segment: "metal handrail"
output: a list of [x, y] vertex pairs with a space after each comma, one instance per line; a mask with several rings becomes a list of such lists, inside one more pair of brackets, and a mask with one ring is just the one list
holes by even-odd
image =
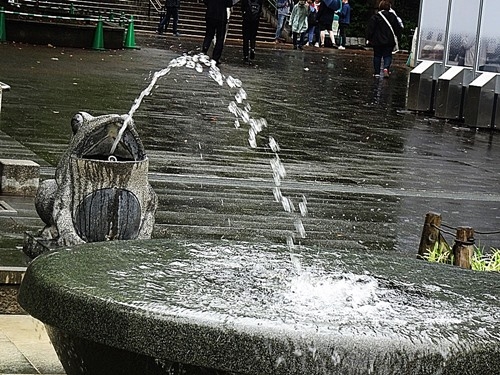
[[267, 5], [268, 9], [274, 13], [275, 13], [277, 9], [276, 6], [276, 0], [267, 0]]
[[161, 13], [163, 10], [163, 5], [160, 0], [149, 0], [150, 7], [151, 5], [157, 12]]

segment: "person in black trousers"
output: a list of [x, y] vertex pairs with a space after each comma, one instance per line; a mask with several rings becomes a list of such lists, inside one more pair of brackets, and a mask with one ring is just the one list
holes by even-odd
[[162, 34], [164, 30], [166, 31], [171, 18], [173, 18], [173, 36], [179, 36], [178, 29], [179, 12], [180, 4], [180, 0], [165, 0], [165, 7], [166, 13], [164, 18], [163, 18], [158, 26], [158, 34]]
[[249, 62], [249, 57], [252, 61], [255, 57], [255, 51], [257, 34], [260, 18], [262, 11], [263, 0], [242, 0], [242, 17], [243, 21], [242, 25], [243, 43], [243, 57], [245, 62]]
[[205, 5], [207, 6], [206, 15], [206, 30], [204, 40], [202, 46], [202, 52], [206, 54], [211, 44], [215, 35], [216, 39], [212, 54], [212, 58], [219, 66], [224, 43], [226, 27], [227, 25], [227, 8], [231, 8], [233, 4], [233, 0], [204, 0]]

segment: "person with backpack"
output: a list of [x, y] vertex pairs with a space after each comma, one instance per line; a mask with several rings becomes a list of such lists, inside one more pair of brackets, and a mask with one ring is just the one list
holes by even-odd
[[243, 51], [243, 57], [245, 62], [249, 62], [249, 58], [252, 61], [255, 57], [255, 51], [257, 34], [261, 15], [262, 13], [263, 0], [242, 0], [242, 17]]
[[216, 41], [212, 53], [212, 58], [219, 66], [224, 43], [226, 28], [228, 20], [227, 13], [227, 8], [231, 8], [233, 5], [233, 0], [203, 0], [207, 8], [205, 17], [206, 21], [206, 27], [204, 40], [202, 46], [202, 52], [206, 54], [208, 51], [215, 35]]

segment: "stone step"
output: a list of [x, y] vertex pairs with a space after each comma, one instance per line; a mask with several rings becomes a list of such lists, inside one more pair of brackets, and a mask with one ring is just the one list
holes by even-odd
[[[22, 266], [16, 266], [2, 265], [0, 268], [0, 284], [9, 285], [19, 285], [23, 279], [26, 269], [26, 265]], [[2, 255], [2, 259], [5, 260], [5, 255]], [[13, 263], [16, 263], [16, 260], [13, 260]]]
[[[152, 32], [156, 31], [161, 15], [154, 8], [149, 6], [149, 2], [138, 2], [131, 0], [117, 0], [97, 1], [93, 0], [59, 1], [24, 0], [18, 8], [14, 8], [5, 0], [0, 0], [0, 4], [4, 3], [7, 10], [11, 9], [21, 12], [64, 15], [69, 16], [72, 9], [74, 16], [97, 18], [101, 15], [104, 19], [108, 19], [111, 13], [114, 22], [119, 22], [122, 14], [124, 15], [124, 26], [127, 27], [130, 17], [133, 16], [135, 31]], [[205, 30], [205, 5], [199, 0], [184, 0], [181, 5], [178, 31], [182, 36], [203, 38]], [[228, 39], [237, 40], [242, 40], [242, 28], [241, 7], [239, 2], [233, 9], [228, 29]], [[275, 27], [262, 15], [257, 38], [257, 42], [274, 42]]]

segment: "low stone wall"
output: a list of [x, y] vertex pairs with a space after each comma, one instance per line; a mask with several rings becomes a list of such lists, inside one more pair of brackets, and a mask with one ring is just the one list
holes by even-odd
[[39, 172], [40, 166], [35, 162], [28, 160], [0, 159], [0, 194], [5, 195], [35, 196], [37, 192], [39, 183]]
[[[61, 47], [86, 48], [90, 49], [93, 45], [96, 26], [91, 24], [80, 24], [54, 20], [50, 21], [34, 20], [16, 19], [8, 18], [6, 21], [6, 35], [8, 41], [12, 41], [40, 45], [45, 45], [49, 44]], [[110, 23], [104, 23], [103, 28], [104, 49], [119, 49], [123, 48], [125, 28]]]

